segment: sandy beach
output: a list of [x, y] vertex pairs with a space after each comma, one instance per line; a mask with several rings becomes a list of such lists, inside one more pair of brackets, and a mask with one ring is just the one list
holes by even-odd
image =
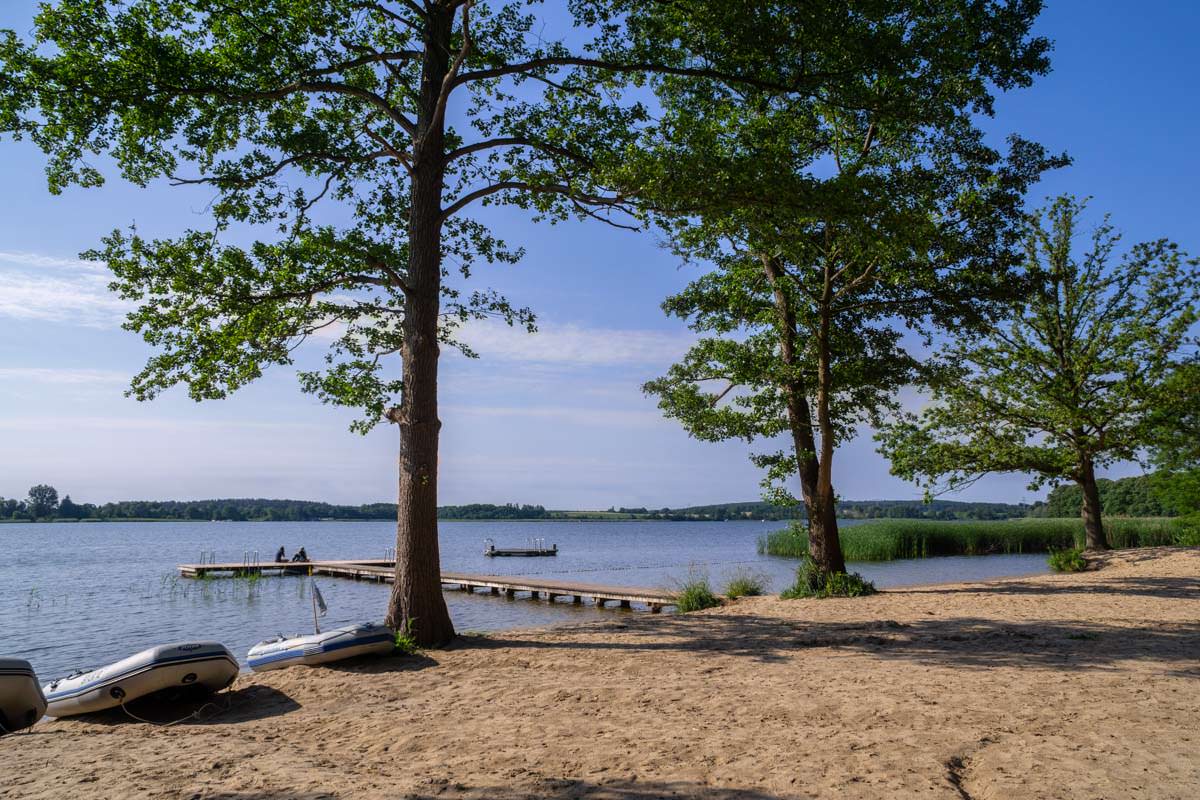
[[[1200, 795], [1200, 549], [1121, 551], [1087, 573], [894, 590], [856, 600], [783, 601], [773, 597], [743, 599], [709, 611], [677, 617], [614, 613], [610, 622], [464, 638], [451, 649], [332, 668], [298, 668], [262, 675], [245, 674], [195, 721], [159, 728], [115, 712], [85, 719], [44, 722], [28, 733], [0, 738], [0, 798], [401, 798], [745, 798], [1194, 798]], [[140, 709], [147, 718], [170, 720], [180, 710], [151, 706]]]

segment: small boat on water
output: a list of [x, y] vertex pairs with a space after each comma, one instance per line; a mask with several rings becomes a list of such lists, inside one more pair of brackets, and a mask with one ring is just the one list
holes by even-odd
[[190, 687], [215, 692], [228, 687], [237, 676], [239, 669], [236, 659], [224, 645], [216, 642], [186, 642], [158, 646], [143, 651], [117, 662], [94, 670], [77, 672], [48, 684], [43, 689], [47, 703], [46, 713], [53, 717], [63, 717], [105, 710], [168, 688]]
[[395, 648], [395, 632], [389, 627], [372, 623], [361, 623], [303, 636], [279, 636], [259, 643], [248, 650], [247, 661], [253, 671], [266, 671], [297, 665], [316, 665], [368, 654], [387, 654]]
[[13, 732], [31, 726], [45, 714], [47, 703], [30, 662], [20, 659], [0, 658], [0, 735]]
[[482, 555], [489, 557], [533, 557], [556, 556], [558, 552], [556, 543], [546, 548], [544, 539], [535, 539], [530, 542], [531, 546], [524, 548], [497, 548], [491, 538], [485, 540], [485, 548]]

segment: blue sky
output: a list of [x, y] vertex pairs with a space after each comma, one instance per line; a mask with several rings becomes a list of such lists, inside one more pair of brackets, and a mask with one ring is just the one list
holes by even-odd
[[[107, 232], [135, 221], [145, 233], [165, 236], [202, 223], [206, 193], [158, 186], [142, 191], [113, 179], [104, 188], [48, 195], [39, 151], [26, 143], [2, 142], [0, 156], [0, 496], [23, 496], [31, 483], [50, 482], [77, 500], [266, 496], [360, 502], [394, 498], [396, 433], [387, 425], [364, 437], [347, 432], [351, 414], [323, 406], [298, 391], [294, 373], [281, 368], [226, 401], [195, 404], [177, 390], [149, 404], [122, 397], [122, 389], [150, 352], [137, 336], [120, 330], [121, 303], [106, 292], [104, 272], [76, 258]], [[561, 508], [691, 504], [756, 498], [759, 478], [742, 443], [710, 444], [691, 441], [673, 421], [663, 420], [639, 387], [684, 351], [690, 338], [682, 323], [663, 317], [658, 303], [694, 276], [694, 267], [683, 268], [651, 237], [590, 224], [535, 225], [516, 209], [491, 209], [480, 217], [528, 255], [519, 266], [480, 270], [475, 285], [495, 287], [539, 314], [541, 332], [532, 336], [491, 328], [471, 333], [482, 360], [470, 362], [452, 353], [443, 358], [441, 494], [443, 503], [519, 501]], [[1200, 108], [1200, 48], [1195, 47], [1200, 5], [1161, 2], [1049, 2], [1038, 28], [1055, 41], [1053, 72], [1030, 89], [1003, 96], [988, 127], [998, 140], [1012, 130], [1072, 154], [1076, 164], [1045, 179], [1030, 200], [1065, 191], [1094, 197], [1092, 209], [1110, 212], [1129, 242], [1166, 236], [1199, 253], [1200, 161], [1196, 148]], [[918, 490], [891, 477], [867, 434], [838, 451], [836, 487], [848, 499], [920, 497]], [[1032, 500], [1023, 476], [993, 476], [978, 483], [959, 499]], [[34, 2], [11, 0], [0, 5], [0, 27], [29, 31]]]

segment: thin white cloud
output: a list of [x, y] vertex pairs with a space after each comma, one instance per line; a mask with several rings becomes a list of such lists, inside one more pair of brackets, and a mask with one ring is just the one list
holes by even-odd
[[96, 328], [117, 327], [131, 308], [130, 304], [122, 300], [108, 289], [109, 277], [103, 266], [94, 262], [25, 253], [0, 252], [0, 317], [28, 321], [40, 321]]
[[75, 258], [65, 258], [34, 253], [0, 251], [0, 262], [30, 267], [61, 269], [76, 271], [103, 272], [107, 269], [103, 263]]
[[0, 368], [0, 385], [22, 383], [54, 384], [79, 386], [84, 385], [115, 385], [124, 384], [129, 381], [129, 375], [118, 371], [80, 368]]
[[198, 430], [213, 431], [244, 431], [248, 430], [279, 431], [286, 435], [295, 435], [299, 432], [325, 431], [331, 429], [330, 425], [302, 422], [279, 422], [248, 420], [196, 420], [192, 419], [112, 416], [71, 418], [68, 425], [61, 416], [26, 416], [22, 417], [0, 417], [0, 429], [26, 432], [39, 431], [61, 431], [67, 428], [101, 432], [122, 431], [144, 431], [183, 434]]
[[447, 414], [462, 416], [501, 418], [531, 418], [575, 425], [628, 427], [635, 426], [656, 426], [662, 424], [664, 418], [658, 413], [633, 409], [613, 409], [560, 406], [502, 406], [448, 405], [443, 407]]
[[531, 334], [518, 327], [510, 327], [498, 321], [469, 325], [462, 330], [461, 338], [483, 358], [518, 362], [585, 366], [651, 365], [667, 364], [681, 357], [695, 338], [689, 333], [652, 330], [593, 328], [571, 325], [541, 325], [536, 333]]

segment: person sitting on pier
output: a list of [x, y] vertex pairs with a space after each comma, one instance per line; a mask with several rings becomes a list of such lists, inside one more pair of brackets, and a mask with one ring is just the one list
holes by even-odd
[[308, 562], [309, 558], [304, 547], [302, 545], [292, 558], [292, 562]]
[[275, 563], [282, 563], [288, 561], [285, 553], [285, 549], [282, 545], [278, 550], [275, 556]]

